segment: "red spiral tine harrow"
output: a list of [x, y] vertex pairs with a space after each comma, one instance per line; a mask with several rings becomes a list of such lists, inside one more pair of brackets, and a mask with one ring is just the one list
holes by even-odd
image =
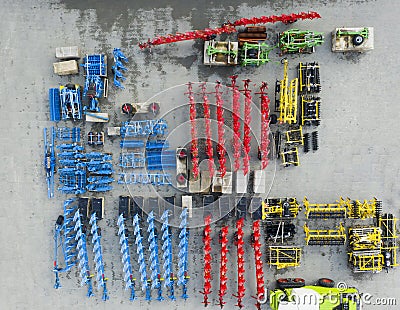
[[262, 257], [261, 249], [260, 236], [261, 238], [260, 227], [260, 223], [259, 221], [255, 221], [254, 223], [253, 221], [253, 243], [252, 245], [254, 249], [255, 260], [256, 272], [257, 297], [257, 301], [256, 306], [259, 310], [261, 306], [259, 301], [264, 300], [265, 296], [264, 281], [264, 277]]
[[211, 36], [226, 33], [232, 33], [237, 32], [235, 27], [240, 26], [281, 22], [287, 24], [292, 23], [298, 20], [321, 18], [321, 16], [316, 12], [304, 12], [289, 14], [290, 15], [283, 14], [279, 16], [271, 15], [273, 16], [265, 16], [249, 18], [242, 18], [232, 23], [230, 22], [225, 23], [222, 27], [212, 29], [208, 28], [201, 30], [196, 30], [183, 33], [169, 34], [165, 36], [159, 36], [153, 39], [148, 39], [148, 41], [138, 44], [141, 49], [150, 48], [153, 46], [177, 42], [197, 39], [208, 40]]
[[194, 98], [193, 90], [192, 87], [192, 83], [188, 82], [190, 83], [187, 83], [188, 87], [188, 91], [186, 94], [188, 95], [189, 101], [190, 114], [191, 132], [191, 152], [192, 170], [193, 176], [196, 180], [199, 174], [199, 162], [198, 141], [197, 137], [196, 116], [196, 104]]
[[201, 85], [201, 92], [203, 100], [204, 119], [205, 123], [206, 139], [206, 152], [208, 159], [208, 166], [210, 174], [212, 177], [214, 175], [213, 156], [212, 134], [211, 132], [210, 113], [210, 106], [208, 98], [206, 91], [206, 87], [205, 83]]
[[231, 87], [233, 92], [232, 107], [233, 130], [233, 141], [234, 155], [233, 153], [234, 159], [234, 172], [238, 171], [240, 167], [241, 147], [240, 126], [241, 128], [240, 119], [240, 93], [237, 86], [236, 87], [236, 82], [237, 76], [230, 76], [232, 82]]
[[244, 219], [242, 218], [236, 222], [237, 232], [237, 240], [235, 241], [237, 248], [238, 282], [238, 290], [237, 295], [232, 295], [237, 298], [237, 306], [240, 308], [244, 307], [243, 306], [242, 299], [244, 298], [245, 294], [245, 281], [244, 254], [244, 247], [243, 249], [244, 243], [243, 239], [244, 233], [243, 231]]
[[217, 81], [215, 88], [217, 111], [218, 133], [218, 144], [217, 149], [219, 160], [219, 162], [221, 177], [224, 177], [226, 173], [226, 158], [225, 141], [224, 134], [225, 136], [224, 121], [224, 115], [223, 117], [224, 112], [222, 95], [221, 88], [221, 83]]
[[261, 24], [274, 23], [278, 22], [282, 22], [286, 24], [292, 23], [298, 20], [322, 18], [317, 12], [311, 11], [312, 12], [307, 12], [293, 13], [288, 15], [284, 14], [278, 16], [274, 15], [270, 16], [265, 16], [249, 18], [242, 18], [232, 23], [233, 26], [241, 26]]
[[261, 84], [260, 91], [256, 94], [260, 94], [261, 102], [261, 144], [260, 148], [261, 156], [261, 168], [264, 169], [268, 166], [269, 144], [270, 143], [269, 136], [269, 106], [270, 100], [266, 92], [268, 88], [266, 81]]
[[205, 220], [205, 225], [203, 238], [204, 248], [204, 285], [203, 289], [200, 293], [204, 295], [203, 304], [204, 302], [205, 307], [207, 307], [209, 303], [208, 296], [211, 292], [211, 282], [212, 278], [211, 271], [211, 259], [212, 261], [211, 254], [211, 229], [210, 225], [211, 221], [211, 216], [207, 216]]
[[228, 226], [224, 226], [221, 230], [220, 240], [221, 248], [220, 274], [220, 280], [219, 297], [219, 301], [218, 306], [219, 304], [222, 309], [225, 303], [223, 299], [226, 294], [227, 290], [227, 264], [228, 260], [227, 258], [228, 248], [227, 250], [228, 240], [227, 236], [228, 234]]
[[251, 144], [250, 146], [251, 140], [250, 128], [251, 118], [251, 108], [252, 100], [251, 91], [249, 88], [249, 83], [251, 82], [248, 78], [247, 80], [243, 80], [244, 84], [244, 90], [243, 90], [245, 97], [244, 117], [243, 146], [244, 150], [243, 167], [243, 171], [245, 176], [249, 172], [250, 156], [249, 157], [250, 150]]

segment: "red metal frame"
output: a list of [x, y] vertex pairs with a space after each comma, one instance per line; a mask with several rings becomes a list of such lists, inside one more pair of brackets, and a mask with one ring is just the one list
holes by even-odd
[[244, 273], [245, 275], [244, 260], [244, 239], [243, 241], [244, 234], [243, 229], [244, 223], [244, 219], [242, 218], [236, 222], [237, 234], [237, 239], [235, 243], [237, 247], [237, 264], [238, 270], [237, 268], [238, 274], [238, 290], [237, 295], [232, 295], [237, 298], [237, 305], [240, 309], [241, 308], [243, 307], [242, 300], [244, 298], [245, 294], [245, 278]]
[[192, 170], [193, 176], [196, 180], [199, 174], [199, 159], [198, 144], [196, 124], [196, 104], [194, 98], [192, 86], [191, 82], [187, 83], [188, 87], [188, 92], [187, 92], [189, 100], [190, 115], [191, 131], [191, 154]]
[[217, 81], [215, 88], [217, 111], [218, 133], [218, 140], [217, 153], [218, 153], [220, 169], [219, 170], [221, 174], [221, 177], [224, 177], [226, 173], [226, 158], [225, 141], [224, 134], [225, 136], [224, 121], [224, 115], [223, 117], [224, 112], [222, 95], [221, 88], [221, 83]]
[[211, 263], [212, 258], [211, 255], [211, 225], [210, 227], [211, 221], [211, 216], [209, 216], [205, 218], [205, 225], [203, 238], [204, 248], [204, 285], [203, 289], [200, 293], [204, 295], [203, 304], [204, 302], [205, 308], [209, 303], [208, 296], [211, 292], [211, 283], [212, 277], [211, 270], [212, 272]]
[[251, 108], [252, 100], [251, 91], [249, 88], [249, 83], [251, 82], [248, 78], [247, 80], [243, 80], [244, 84], [244, 89], [243, 91], [245, 96], [244, 119], [243, 142], [244, 153], [243, 164], [243, 170], [245, 176], [249, 171], [250, 159], [249, 152], [250, 154], [251, 142], [250, 126], [251, 120]]
[[152, 46], [172, 43], [175, 42], [191, 40], [196, 39], [208, 40], [211, 36], [216, 35], [223, 33], [233, 33], [238, 31], [235, 27], [240, 26], [250, 25], [271, 23], [282, 22], [286, 24], [292, 23], [298, 20], [321, 18], [321, 16], [316, 12], [302, 12], [297, 14], [294, 13], [289, 15], [283, 14], [279, 16], [271, 15], [273, 16], [265, 16], [249, 18], [242, 18], [232, 23], [230, 22], [225, 23], [222, 27], [212, 29], [208, 28], [202, 30], [198, 30], [182, 33], [170, 34], [166, 36], [160, 36], [153, 39], [148, 39], [148, 41], [143, 43], [138, 44], [141, 49], [147, 48], [151, 48]]
[[223, 299], [226, 294], [227, 290], [227, 279], [228, 281], [227, 272], [227, 266], [228, 260], [227, 256], [228, 252], [227, 246], [228, 244], [228, 237], [227, 239], [228, 231], [228, 226], [224, 226], [221, 230], [220, 240], [221, 248], [220, 274], [220, 279], [219, 298], [219, 302], [218, 304], [222, 309], [225, 303]]
[[264, 277], [262, 257], [260, 238], [261, 238], [260, 227], [260, 221], [258, 220], [254, 222], [253, 223], [253, 243], [252, 245], [254, 249], [255, 261], [256, 272], [257, 294], [257, 301], [256, 305], [257, 309], [261, 308], [260, 300], [264, 300], [265, 294], [264, 281]]
[[231, 86], [233, 94], [232, 97], [232, 108], [233, 130], [233, 143], [234, 155], [233, 153], [234, 159], [234, 172], [238, 171], [240, 167], [241, 147], [240, 126], [241, 128], [240, 119], [240, 93], [237, 86], [236, 87], [236, 83], [237, 75], [230, 77], [232, 82]]
[[210, 106], [208, 98], [206, 91], [206, 85], [204, 82], [201, 86], [201, 92], [203, 100], [204, 119], [205, 123], [206, 139], [206, 152], [208, 159], [208, 168], [210, 173], [210, 177], [214, 175], [213, 154], [212, 135], [211, 131], [210, 114]]
[[269, 142], [270, 144], [269, 137], [269, 106], [270, 100], [266, 92], [268, 87], [266, 82], [262, 82], [262, 84], [260, 88], [260, 92], [259, 92], [261, 100], [261, 144], [260, 148], [261, 156], [261, 168], [264, 169], [268, 166]]

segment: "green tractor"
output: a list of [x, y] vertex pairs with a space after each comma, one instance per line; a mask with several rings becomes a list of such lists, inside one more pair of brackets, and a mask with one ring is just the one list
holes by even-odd
[[270, 291], [269, 298], [270, 306], [272, 310], [361, 310], [362, 308], [361, 297], [359, 292], [356, 288], [338, 285], [336, 288], [333, 280], [326, 278], [322, 278], [314, 285], [305, 285], [304, 279], [298, 278], [281, 278], [277, 280], [278, 288]]

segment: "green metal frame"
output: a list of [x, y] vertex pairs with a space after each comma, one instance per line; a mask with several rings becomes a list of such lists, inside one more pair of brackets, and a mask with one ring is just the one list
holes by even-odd
[[[269, 53], [276, 47], [271, 47], [265, 43], [248, 43], [246, 41], [241, 49], [241, 53], [240, 64], [243, 66], [251, 65], [260, 66], [260, 65], [268, 63], [270, 61], [269, 57]], [[251, 49], [255, 49], [258, 50], [258, 58], [255, 59], [251, 58], [247, 58], [247, 51]]]
[[340, 29], [336, 32], [336, 36], [338, 37], [345, 36], [350, 36], [359, 35], [365, 38], [366, 39], [368, 39], [369, 33], [369, 32], [368, 28], [364, 27], [361, 31], [341, 31]]
[[279, 36], [279, 46], [283, 54], [284, 53], [296, 53], [301, 52], [305, 49], [311, 48], [322, 44], [324, 41], [323, 32], [315, 32], [306, 30], [292, 29], [281, 33]]

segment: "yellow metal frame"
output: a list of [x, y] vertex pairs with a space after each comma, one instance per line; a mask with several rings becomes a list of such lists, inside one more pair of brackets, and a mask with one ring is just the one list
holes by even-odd
[[[286, 131], [286, 143], [290, 144], [295, 143], [299, 143], [297, 144], [303, 145], [304, 143], [302, 128], [302, 126], [299, 126], [299, 128], [293, 129]], [[300, 140], [297, 138], [300, 137]]]
[[396, 244], [396, 239], [398, 238], [396, 226], [397, 218], [390, 214], [393, 217], [389, 217], [389, 214], [385, 214], [384, 216], [380, 217], [378, 222], [379, 226], [382, 231], [382, 235], [381, 238], [383, 242], [383, 245], [381, 249], [383, 253], [385, 251], [390, 253], [392, 259], [390, 267], [395, 267], [399, 265], [397, 262], [397, 253], [398, 247]]
[[[320, 119], [320, 110], [319, 112], [320, 107], [320, 103], [321, 103], [320, 99], [317, 99], [313, 97], [309, 98], [305, 97], [307, 96], [302, 95], [301, 98], [301, 111], [302, 115], [301, 120], [301, 125], [304, 125], [306, 121], [312, 122], [315, 121], [319, 121]], [[315, 118], [306, 118], [305, 113], [305, 103], [311, 103], [314, 102], [316, 103], [316, 109]]]
[[281, 269], [291, 267], [298, 267], [300, 264], [301, 252], [301, 248], [296, 247], [282, 246], [269, 246], [269, 260], [268, 262], [270, 266], [276, 266], [278, 270]]
[[377, 214], [381, 211], [379, 209], [380, 205], [380, 201], [378, 201], [375, 197], [371, 200], [363, 200], [365, 201], [355, 200], [353, 201], [348, 198], [347, 197], [346, 203], [348, 207], [348, 217], [358, 219], [375, 218]]
[[278, 119], [280, 123], [285, 123], [292, 124], [297, 123], [297, 108], [298, 86], [298, 78], [293, 79], [289, 83], [288, 74], [288, 60], [284, 58], [283, 62], [284, 66], [284, 74], [283, 78], [280, 82], [280, 103], [279, 101], [280, 106], [279, 108], [280, 114]]
[[293, 218], [297, 217], [298, 212], [299, 214], [300, 206], [297, 201], [296, 198], [291, 197], [289, 198], [278, 198], [279, 200], [278, 204], [274, 205], [269, 204], [264, 201], [262, 201], [262, 219], [265, 220], [269, 218], [275, 218], [273, 217], [283, 218], [283, 213], [284, 209], [283, 207], [283, 203], [287, 201], [288, 202], [290, 207], [289, 208], [290, 212], [293, 214]]
[[305, 214], [307, 219], [312, 218], [325, 218], [323, 219], [332, 218], [346, 218], [347, 212], [346, 204], [344, 204], [342, 200], [336, 203], [332, 204], [310, 204], [307, 198], [308, 197], [304, 197], [303, 204], [305, 208]]
[[[302, 69], [307, 69], [308, 66], [303, 64], [301, 61], [299, 64], [299, 89], [302, 93], [303, 89], [304, 88], [308, 88], [309, 90], [310, 86], [309, 79], [305, 79], [308, 81], [308, 84], [304, 84], [302, 83], [303, 79], [303, 76]], [[318, 64], [317, 66], [313, 65], [316, 67], [319, 69], [320, 69], [320, 66]]]
[[378, 272], [382, 271], [383, 267], [384, 258], [383, 255], [378, 252], [377, 253], [373, 252], [364, 252], [358, 253], [350, 252], [349, 255], [349, 260], [352, 265], [354, 273], [355, 272]]
[[380, 250], [382, 243], [381, 235], [383, 231], [379, 227], [373, 226], [368, 227], [361, 227], [349, 228], [348, 232], [349, 234], [349, 244], [351, 247], [353, 252], [357, 251], [368, 250]]
[[[280, 153], [282, 160], [282, 165], [288, 165], [292, 164], [296, 166], [298, 166], [300, 165], [299, 160], [298, 149], [299, 148], [295, 147], [293, 149], [286, 151], [284, 151]], [[285, 155], [289, 155], [291, 154], [295, 154], [295, 160], [293, 161], [286, 161], [285, 156]]]
[[[334, 245], [341, 244], [345, 244], [346, 240], [346, 232], [342, 222], [336, 229], [309, 229], [309, 228], [306, 222], [303, 227], [306, 235], [305, 239], [308, 246], [310, 241], [317, 242], [314, 244], [318, 244], [325, 245], [323, 244], [329, 245], [330, 242], [336, 244]], [[340, 241], [340, 243], [337, 242]]]

